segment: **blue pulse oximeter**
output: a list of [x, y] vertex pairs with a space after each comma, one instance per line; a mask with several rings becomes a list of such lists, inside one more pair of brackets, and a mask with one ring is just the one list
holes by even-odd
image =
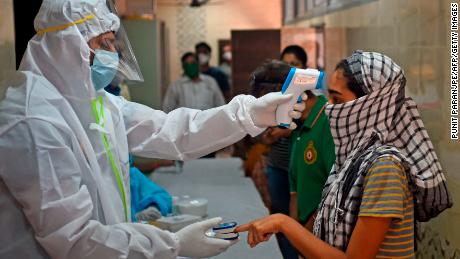
[[234, 232], [232, 231], [236, 228], [237, 224], [236, 222], [229, 222], [225, 223], [222, 223], [215, 227], [213, 227], [213, 231], [216, 232], [225, 233]]
[[234, 233], [234, 229], [236, 228], [237, 224], [236, 222], [229, 222], [225, 223], [222, 223], [215, 227], [213, 227], [212, 232], [214, 232], [216, 238], [227, 240], [234, 240], [238, 238], [239, 236], [239, 234], [238, 233]]

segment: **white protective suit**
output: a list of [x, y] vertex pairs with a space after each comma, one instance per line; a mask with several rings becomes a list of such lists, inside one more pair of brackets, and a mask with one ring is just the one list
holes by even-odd
[[91, 82], [88, 40], [107, 31], [116, 31], [120, 19], [108, 11], [104, 1], [92, 0], [45, 0], [35, 20], [36, 30], [72, 23], [94, 14], [95, 18], [55, 31], [34, 36], [29, 43], [20, 67], [21, 84], [8, 88], [5, 99], [0, 102], [0, 203], [2, 210], [0, 216], [0, 258], [65, 258], [69, 259], [92, 258], [174, 258], [180, 250], [178, 236], [149, 225], [129, 223], [129, 175], [128, 152], [140, 156], [179, 160], [193, 159], [222, 148], [237, 141], [247, 134], [256, 135], [264, 131], [249, 113], [261, 115], [256, 118], [271, 116], [269, 120], [274, 122], [274, 110], [264, 110], [264, 103], [248, 96], [237, 96], [228, 105], [205, 111], [179, 109], [167, 114], [101, 91], [96, 93]]

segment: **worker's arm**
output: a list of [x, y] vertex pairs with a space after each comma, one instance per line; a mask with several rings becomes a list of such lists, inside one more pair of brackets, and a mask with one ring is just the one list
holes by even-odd
[[242, 95], [234, 98], [229, 104], [203, 111], [184, 108], [179, 108], [167, 114], [161, 111], [155, 110], [143, 105], [127, 101], [121, 98], [109, 97], [116, 102], [122, 112], [127, 133], [130, 152], [140, 156], [173, 160], [187, 160], [200, 157], [223, 148], [240, 140], [247, 134], [254, 136], [259, 134], [265, 129], [255, 126], [250, 114], [249, 106], [256, 98]]
[[283, 214], [274, 214], [262, 219], [237, 227], [234, 231], [239, 232], [248, 231], [248, 243], [252, 248], [261, 242], [266, 241], [275, 233], [283, 233], [289, 240], [294, 247], [302, 254], [309, 258], [334, 259], [345, 259], [349, 258], [358, 259], [370, 259], [375, 257], [388, 230], [391, 222], [391, 218], [365, 217], [359, 217], [358, 221], [353, 232], [347, 251], [343, 252], [319, 239], [295, 220]]
[[[29, 225], [33, 230], [35, 238], [51, 258], [64, 259], [97, 258], [177, 258], [179, 243], [175, 235], [149, 225], [126, 223], [113, 224], [109, 222], [106, 225], [96, 220], [94, 213], [98, 211], [94, 206], [104, 206], [114, 209], [116, 204], [107, 203], [98, 205], [92, 202], [106, 199], [110, 193], [104, 192], [99, 195], [97, 181], [90, 179], [83, 180], [83, 172], [90, 176], [88, 167], [81, 168], [79, 161], [86, 161], [80, 150], [78, 140], [73, 136], [49, 123], [38, 119], [27, 119], [17, 124], [11, 130], [1, 135], [0, 148], [0, 154], [2, 161], [0, 168], [1, 179], [22, 210]], [[116, 192], [112, 195], [119, 196]], [[17, 158], [21, 158], [20, 164]], [[93, 191], [93, 197], [89, 189]]]

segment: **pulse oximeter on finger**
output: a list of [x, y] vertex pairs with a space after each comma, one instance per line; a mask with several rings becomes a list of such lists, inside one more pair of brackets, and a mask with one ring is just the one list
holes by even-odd
[[226, 222], [228, 223], [223, 223], [218, 225], [211, 230], [206, 233], [209, 237], [217, 238], [227, 240], [233, 240], [238, 239], [239, 235], [238, 233], [234, 233], [234, 229], [236, 228], [237, 224], [236, 222]]
[[229, 222], [225, 223], [222, 223], [218, 225], [215, 227], [213, 227], [213, 231], [217, 233], [232, 233], [236, 227], [237, 225], [237, 223], [235, 222]]

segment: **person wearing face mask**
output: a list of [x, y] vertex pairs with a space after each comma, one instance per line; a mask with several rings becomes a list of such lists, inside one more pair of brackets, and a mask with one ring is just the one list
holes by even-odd
[[181, 77], [169, 86], [163, 101], [163, 111], [169, 112], [178, 108], [181, 107], [204, 110], [220, 106], [226, 103], [225, 102], [224, 98], [215, 80], [211, 77], [200, 73], [198, 62], [194, 53], [188, 52], [183, 55], [181, 59], [182, 66], [184, 73]]
[[[263, 133], [261, 138], [262, 142], [270, 146], [270, 150], [267, 154], [267, 166], [266, 170], [269, 190], [272, 205], [271, 210], [272, 214], [280, 213], [288, 215], [297, 220], [308, 229], [312, 230], [314, 215], [320, 201], [322, 190], [330, 171], [335, 158], [334, 151], [334, 145], [330, 131], [328, 121], [323, 108], [327, 100], [323, 95], [307, 91], [308, 99], [304, 101], [306, 108], [298, 122], [299, 126], [296, 130], [283, 129], [273, 126]], [[297, 45], [289, 45], [281, 53], [282, 62], [274, 60], [266, 63], [257, 69], [253, 81], [281, 85], [285, 79], [284, 74], [280, 71], [289, 71], [290, 67], [295, 67], [306, 70], [308, 60], [307, 55], [303, 48]], [[298, 258], [297, 252], [282, 233], [278, 233], [276, 236], [282, 252], [285, 259]], [[254, 84], [255, 88], [268, 88], [261, 86]], [[266, 75], [274, 75], [270, 77]]]
[[[205, 232], [221, 222], [221, 218], [210, 219], [187, 226], [176, 233], [161, 230], [153, 226], [131, 222], [130, 201], [129, 153], [138, 156], [174, 160], [190, 160], [222, 148], [239, 140], [248, 134], [254, 136], [261, 133], [266, 127], [276, 125], [275, 112], [279, 104], [288, 102], [292, 96], [270, 94], [257, 99], [250, 96], [237, 96], [229, 104], [204, 111], [184, 108], [174, 110], [168, 114], [108, 93], [102, 89], [112, 82], [135, 82], [143, 80], [137, 63], [113, 6], [113, 1], [97, 0], [44, 0], [35, 20], [36, 34], [29, 42], [16, 76], [9, 84], [0, 106], [0, 205], [4, 209], [0, 215], [0, 258], [174, 258], [178, 256], [198, 258], [215, 256], [237, 242], [206, 237]], [[304, 105], [297, 105], [288, 114], [293, 118], [299, 118]]]
[[218, 68], [227, 76], [229, 87], [232, 88], [232, 49], [230, 44], [226, 45], [222, 48], [222, 61]]
[[210, 66], [210, 62], [212, 50], [210, 46], [205, 42], [201, 42], [195, 45], [195, 52], [197, 55], [201, 73], [208, 75], [215, 79], [224, 97], [227, 102], [231, 100], [231, 91], [227, 76], [218, 68]]
[[416, 258], [415, 253], [417, 228], [416, 221], [425, 222], [434, 218], [453, 205], [447, 186], [446, 179], [415, 102], [405, 94], [406, 77], [402, 68], [386, 55], [375, 52], [355, 51], [352, 55], [339, 62], [333, 75], [328, 89], [331, 103], [325, 107], [336, 148], [336, 160], [324, 187], [323, 194], [313, 229], [313, 233], [292, 219], [280, 214], [254, 221], [236, 228], [235, 232], [248, 231], [248, 243], [252, 246], [269, 239], [273, 233], [283, 232], [295, 247], [308, 258], [361, 258], [365, 259], [378, 258]]
[[[308, 229], [312, 231], [315, 211], [319, 204], [323, 187], [330, 172], [335, 159], [335, 146], [330, 131], [328, 119], [324, 111], [324, 106], [327, 102], [326, 97], [320, 92], [307, 91], [308, 98], [305, 102], [306, 108], [303, 112], [302, 116], [299, 120], [299, 127], [292, 132], [289, 139], [289, 150], [290, 155], [289, 166], [290, 199], [290, 216], [297, 220]], [[299, 45], [291, 45], [284, 49], [282, 55], [284, 61], [292, 66], [306, 68], [306, 53]]]

